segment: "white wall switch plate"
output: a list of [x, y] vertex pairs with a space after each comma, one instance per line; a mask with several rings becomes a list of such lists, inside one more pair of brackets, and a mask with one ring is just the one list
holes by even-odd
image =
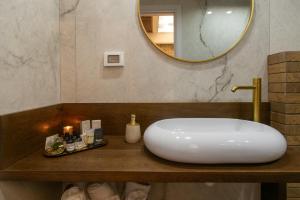
[[104, 65], [105, 67], [116, 66], [124, 66], [125, 64], [124, 56], [124, 52], [118, 52], [111, 51], [107, 52], [104, 52]]

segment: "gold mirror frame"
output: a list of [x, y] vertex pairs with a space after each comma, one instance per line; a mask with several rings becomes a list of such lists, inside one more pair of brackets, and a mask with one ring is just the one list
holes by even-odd
[[167, 56], [174, 59], [182, 62], [195, 63], [202, 63], [212, 61], [222, 57], [228, 53], [237, 46], [244, 37], [248, 30], [253, 20], [255, 4], [255, 0], [249, 0], [251, 3], [251, 12], [246, 26], [240, 37], [238, 39], [230, 48], [223, 53], [215, 57], [204, 60], [189, 60], [170, 55], [163, 51], [158, 45], [154, 43], [147, 33], [142, 21], [141, 14], [140, 4], [141, 0], [137, 0], [137, 9], [138, 17], [140, 25], [141, 26], [144, 33], [153, 46], [161, 52]]

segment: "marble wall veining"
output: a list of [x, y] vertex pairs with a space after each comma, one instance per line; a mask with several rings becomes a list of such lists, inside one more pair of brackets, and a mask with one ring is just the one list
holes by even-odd
[[61, 60], [60, 58], [61, 82], [61, 101], [67, 101], [71, 103], [75, 103], [77, 98], [76, 95], [76, 90], [77, 86], [76, 79], [77, 74], [76, 69], [76, 30], [76, 18], [75, 11], [80, 1], [78, 0], [61, 0], [60, 3], [60, 44], [60, 54]]
[[[61, 96], [62, 102], [77, 102], [81, 103], [102, 102], [206, 102], [235, 101], [251, 101], [251, 93], [242, 91], [234, 94], [229, 90], [232, 84], [250, 84], [253, 77], [259, 76], [266, 80], [267, 55], [269, 54], [269, 11], [269, 0], [256, 0], [256, 10], [253, 23], [249, 31], [239, 45], [232, 51], [224, 57], [212, 62], [199, 64], [182, 63], [171, 59], [162, 54], [147, 41], [139, 25], [137, 17], [136, 0], [105, 0], [101, 1], [93, 0], [86, 1], [74, 0], [61, 0], [61, 71]], [[126, 66], [122, 68], [103, 68], [103, 52], [111, 50], [125, 51]], [[263, 82], [263, 100], [267, 101], [267, 81]]]
[[9, 113], [59, 103], [60, 99], [60, 83], [59, 60], [59, 0], [52, 1], [48, 0], [44, 1], [34, 0], [0, 0], [0, 86], [0, 114]]

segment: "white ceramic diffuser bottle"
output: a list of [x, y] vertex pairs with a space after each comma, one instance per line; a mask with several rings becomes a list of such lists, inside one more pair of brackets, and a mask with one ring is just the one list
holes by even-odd
[[136, 116], [133, 114], [131, 115], [131, 119], [130, 123], [127, 124], [126, 127], [125, 141], [128, 143], [137, 143], [141, 138], [141, 133], [140, 126], [137, 122], [136, 124]]

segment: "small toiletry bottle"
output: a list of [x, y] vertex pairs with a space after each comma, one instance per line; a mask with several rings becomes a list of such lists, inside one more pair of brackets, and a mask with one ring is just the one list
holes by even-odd
[[75, 141], [76, 142], [78, 137], [76, 136], [78, 135], [74, 135], [71, 137], [75, 145]]
[[75, 143], [75, 149], [77, 150], [81, 150], [86, 147], [85, 143], [83, 142], [81, 137], [78, 137]]
[[92, 146], [94, 143], [94, 129], [88, 129], [90, 130], [86, 130], [87, 141], [87, 145], [90, 146]]
[[64, 135], [63, 142], [66, 149], [67, 143], [69, 141], [70, 137], [69, 133], [67, 133]]
[[70, 137], [69, 133], [66, 133], [64, 136], [64, 140], [67, 141], [71, 138]]
[[140, 140], [141, 136], [140, 126], [137, 122], [136, 124], [136, 117], [133, 113], [131, 116], [131, 122], [126, 125], [126, 129], [125, 140], [127, 143], [136, 143]]
[[90, 129], [91, 129], [91, 124], [90, 120], [84, 120], [86, 121], [81, 121], [80, 125], [81, 133], [81, 134], [85, 134], [86, 131]]
[[95, 128], [94, 135], [94, 144], [97, 145], [101, 144], [103, 140], [103, 132], [101, 128], [97, 128], [96, 130]]
[[75, 144], [73, 140], [71, 139], [70, 138], [67, 142], [66, 147], [67, 152], [71, 153], [72, 152], [75, 150]]

